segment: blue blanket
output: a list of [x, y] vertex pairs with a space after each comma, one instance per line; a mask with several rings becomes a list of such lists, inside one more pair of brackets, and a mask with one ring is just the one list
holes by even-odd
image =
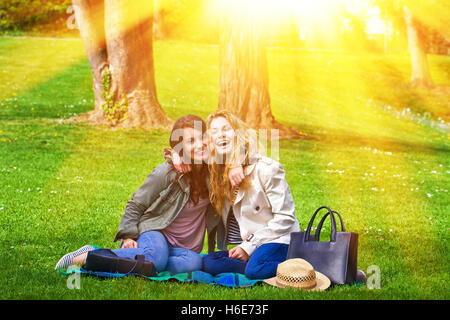
[[202, 271], [195, 271], [187, 273], [173, 274], [167, 271], [159, 272], [156, 277], [148, 277], [132, 273], [127, 274], [89, 271], [82, 268], [70, 268], [66, 270], [60, 269], [59, 272], [65, 275], [69, 275], [75, 273], [77, 273], [105, 278], [120, 278], [131, 275], [143, 277], [155, 281], [167, 281], [173, 279], [183, 282], [195, 282], [213, 285], [219, 285], [227, 287], [247, 287], [263, 281], [263, 279], [251, 280], [246, 277], [242, 274], [234, 273], [222, 273], [215, 276]]
[[[195, 271], [187, 273], [172, 274], [168, 271], [159, 272], [156, 277], [148, 277], [133, 273], [123, 274], [119, 273], [97, 272], [86, 270], [82, 268], [77, 268], [69, 267], [67, 270], [59, 269], [59, 272], [64, 275], [69, 275], [75, 273], [77, 273], [105, 278], [121, 278], [127, 276], [138, 276], [146, 278], [150, 280], [159, 281], [166, 281], [174, 279], [183, 282], [195, 282], [213, 285], [219, 285], [227, 287], [236, 287], [234, 288], [252, 286], [257, 283], [261, 282], [265, 279], [250, 280], [245, 275], [237, 273], [222, 273], [215, 276], [202, 271]], [[201, 257], [206, 254], [200, 253]], [[95, 249], [100, 247], [94, 245]]]

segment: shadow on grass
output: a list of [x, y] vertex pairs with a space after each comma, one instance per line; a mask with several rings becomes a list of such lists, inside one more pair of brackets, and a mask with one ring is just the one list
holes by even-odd
[[88, 61], [84, 59], [73, 65], [68, 65], [66, 69], [46, 81], [33, 86], [17, 95], [17, 97], [9, 97], [0, 102], [0, 119], [5, 120], [11, 120], [45, 118], [68, 118], [80, 113], [90, 111], [94, 106], [94, 96], [92, 86], [92, 77]]
[[379, 148], [385, 151], [399, 151], [412, 152], [410, 151], [427, 153], [432, 152], [450, 152], [450, 148], [440, 145], [432, 145], [425, 143], [414, 142], [391, 138], [384, 137], [373, 135], [363, 135], [350, 130], [342, 129], [330, 129], [303, 123], [302, 124], [290, 122], [287, 125], [305, 132], [309, 133], [308, 136], [303, 137], [302, 140], [312, 142], [318, 142], [328, 144], [335, 144], [339, 146], [368, 147], [367, 146]]
[[[449, 101], [449, 86], [435, 84], [435, 86], [431, 88], [414, 87], [410, 85], [409, 76], [400, 70], [399, 66], [394, 64], [388, 59], [380, 59], [379, 63], [381, 67], [380, 71], [383, 75], [384, 81], [371, 81], [370, 90], [373, 97], [378, 103], [389, 105], [399, 110], [409, 108], [415, 112], [422, 114], [429, 113], [435, 118], [442, 118], [448, 121], [450, 114], [448, 111], [450, 106]], [[445, 70], [449, 68], [449, 65], [445, 66], [445, 62], [440, 62], [439, 67]], [[366, 81], [362, 76], [360, 81]], [[389, 75], [389, 77], [384, 76]]]

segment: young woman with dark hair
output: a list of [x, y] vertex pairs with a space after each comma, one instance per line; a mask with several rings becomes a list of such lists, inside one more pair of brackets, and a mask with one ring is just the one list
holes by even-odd
[[[191, 171], [184, 173], [177, 172], [170, 161], [166, 161], [154, 169], [128, 202], [114, 241], [122, 239], [123, 243], [120, 249], [110, 250], [118, 257], [134, 259], [136, 255], [144, 255], [147, 261], [153, 262], [158, 272], [167, 270], [173, 273], [191, 272], [202, 268], [202, 260], [199, 254], [203, 248], [206, 229], [214, 229], [221, 219], [210, 204], [208, 188], [208, 168], [205, 162], [207, 156], [204, 135], [206, 128], [204, 121], [195, 115], [188, 115], [177, 120], [174, 125], [170, 137], [170, 145], [186, 163], [190, 163]], [[91, 246], [84, 247], [63, 256], [57, 264], [55, 269], [66, 267], [73, 264], [85, 265], [88, 252], [95, 249]], [[214, 240], [209, 247], [209, 251], [213, 251]], [[106, 250], [98, 249], [100, 253]]]

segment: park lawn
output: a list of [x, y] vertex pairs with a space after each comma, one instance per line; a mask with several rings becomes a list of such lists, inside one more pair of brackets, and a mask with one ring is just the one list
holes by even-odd
[[[62, 255], [85, 244], [94, 244], [104, 247], [117, 247], [112, 241], [127, 201], [152, 169], [162, 161], [162, 148], [168, 145], [169, 132], [161, 130], [112, 130], [56, 120], [91, 110], [93, 101], [90, 70], [80, 40], [64, 40], [0, 38], [0, 267], [2, 271], [0, 290], [2, 299], [426, 299], [449, 299], [449, 199], [448, 194], [450, 167], [448, 132], [437, 126], [439, 118], [448, 120], [448, 99], [439, 91], [414, 90], [405, 85], [408, 79], [408, 57], [403, 55], [379, 55], [300, 51], [275, 48], [268, 50], [272, 111], [279, 121], [304, 133], [305, 139], [280, 142], [279, 159], [283, 166], [296, 204], [296, 213], [303, 230], [316, 208], [325, 204], [342, 214], [348, 230], [360, 233], [358, 267], [365, 271], [372, 265], [380, 266], [381, 289], [370, 290], [365, 286], [336, 286], [322, 293], [279, 289], [265, 285], [236, 289], [200, 284], [161, 283], [133, 277], [101, 281], [94, 278], [82, 277], [80, 290], [68, 290], [65, 277], [52, 269]], [[176, 42], [155, 42], [155, 68], [158, 96], [165, 111], [173, 119], [191, 112], [204, 117], [217, 107], [218, 47]], [[430, 56], [432, 76], [440, 86], [450, 86], [450, 61], [448, 57]], [[410, 122], [411, 114], [430, 114]], [[330, 235], [328, 224], [322, 239]], [[407, 108], [411, 111], [394, 113]]]

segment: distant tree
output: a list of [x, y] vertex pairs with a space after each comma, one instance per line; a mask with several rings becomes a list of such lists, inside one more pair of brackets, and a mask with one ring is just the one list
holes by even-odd
[[[450, 2], [447, 0], [431, 0], [427, 1], [419, 0], [372, 0], [379, 8], [398, 25], [400, 16], [404, 20], [404, 25], [407, 31], [408, 44], [411, 60], [411, 74], [410, 83], [414, 86], [422, 86], [429, 87], [434, 85], [430, 74], [427, 56], [427, 48], [431, 45], [430, 40], [434, 38], [428, 35], [437, 31], [446, 38], [450, 39], [450, 30], [448, 20], [448, 13], [450, 9]], [[440, 39], [435, 36], [434, 39]]]
[[420, 28], [417, 21], [412, 14], [409, 8], [405, 5], [403, 8], [404, 14], [407, 30], [408, 40], [408, 44], [411, 62], [411, 76], [410, 81], [411, 85], [416, 86], [420, 86], [429, 87], [433, 86], [433, 83], [429, 69], [429, 65], [425, 49], [425, 45], [422, 37], [420, 37]]

